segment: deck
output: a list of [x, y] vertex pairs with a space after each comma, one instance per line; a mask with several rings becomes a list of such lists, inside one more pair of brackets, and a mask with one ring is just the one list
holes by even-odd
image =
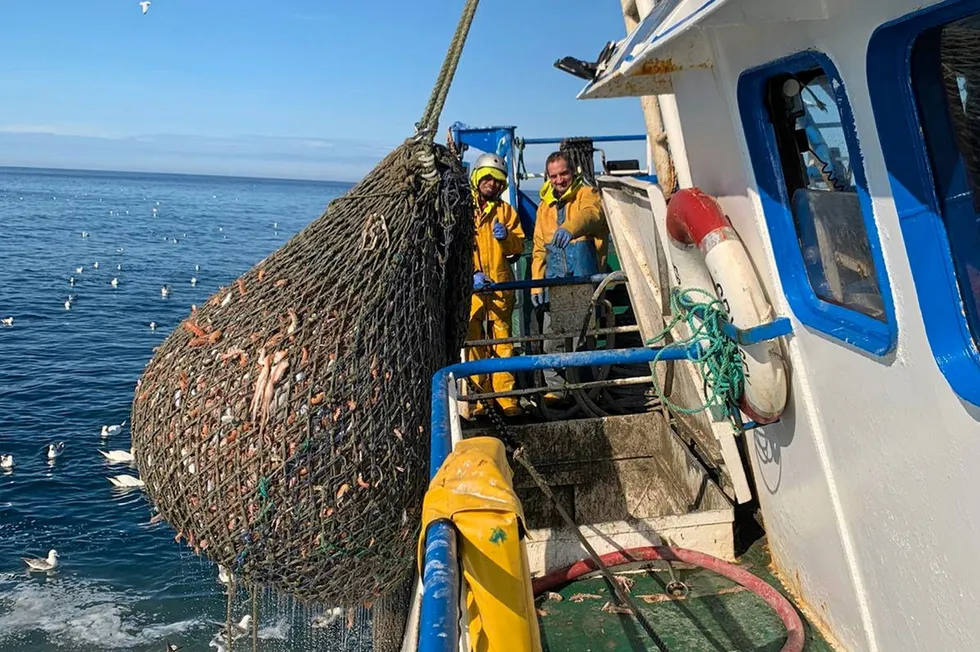
[[[602, 578], [579, 580], [568, 585], [558, 592], [562, 600], [539, 598], [538, 603], [543, 649], [547, 652], [571, 651], [668, 650], [672, 652], [779, 652], [785, 639], [782, 623], [770, 607], [754, 594], [725, 578], [700, 568], [678, 564], [674, 564], [676, 576], [690, 587], [687, 598], [675, 599], [666, 596], [665, 587], [670, 578], [665, 565], [658, 563], [648, 571], [629, 575], [635, 582], [630, 592], [660, 639], [659, 645], [640, 628], [633, 617], [604, 611], [603, 607], [610, 599], [610, 592]], [[770, 559], [765, 541], [761, 538], [739, 560], [740, 566], [763, 579], [789, 597], [769, 568]], [[805, 652], [833, 652], [832, 648], [804, 617], [806, 633]]]

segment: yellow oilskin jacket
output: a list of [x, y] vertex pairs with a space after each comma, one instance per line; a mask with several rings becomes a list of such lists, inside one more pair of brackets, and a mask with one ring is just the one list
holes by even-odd
[[[474, 253], [474, 272], [481, 271], [494, 283], [514, 281], [513, 274], [507, 257], [521, 254], [524, 250], [524, 234], [516, 210], [508, 204], [499, 200], [487, 203], [481, 207], [478, 200], [475, 217], [476, 239]], [[473, 294], [471, 304], [471, 318], [485, 308], [494, 316], [508, 321], [515, 302], [514, 292], [496, 292], [491, 294]], [[506, 238], [501, 241], [496, 239], [493, 234], [493, 226], [495, 222], [502, 223], [508, 232]]]
[[[570, 232], [574, 243], [591, 237], [595, 242], [600, 272], [604, 268], [608, 249], [608, 228], [602, 209], [600, 193], [594, 188], [585, 184], [578, 178], [560, 198], [566, 205], [566, 216], [562, 226]], [[555, 198], [551, 182], [545, 182], [540, 191], [541, 201], [538, 206], [533, 241], [531, 268], [533, 280], [545, 278], [546, 262], [546, 245], [550, 244], [558, 227], [557, 223], [559, 198]], [[543, 290], [537, 289], [533, 291], [538, 293]]]

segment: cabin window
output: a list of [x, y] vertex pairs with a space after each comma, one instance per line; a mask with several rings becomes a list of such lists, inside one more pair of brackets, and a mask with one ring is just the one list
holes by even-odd
[[963, 400], [980, 406], [980, 243], [980, 0], [943, 3], [912, 13], [877, 28], [869, 42], [867, 59], [869, 92], [879, 138], [918, 300], [918, 307], [935, 360], [953, 391]]
[[912, 83], [922, 119], [922, 129], [943, 225], [946, 231], [959, 291], [962, 309], [975, 344], [980, 342], [980, 16], [972, 16], [924, 32], [914, 43], [912, 59]]
[[743, 74], [739, 84], [739, 103], [761, 199], [774, 244], [777, 264], [788, 300], [801, 323], [879, 356], [892, 349], [895, 337], [890, 298], [865, 181], [860, 151], [843, 85], [830, 61], [816, 52], [807, 52]]

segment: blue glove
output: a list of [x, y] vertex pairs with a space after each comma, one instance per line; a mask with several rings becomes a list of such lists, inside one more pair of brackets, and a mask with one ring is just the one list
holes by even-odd
[[508, 230], [503, 224], [499, 222], [495, 222], [492, 227], [492, 231], [494, 238], [500, 241], [504, 240], [508, 234]]
[[475, 290], [479, 290], [491, 283], [491, 281], [484, 272], [480, 271], [474, 274], [473, 279], [473, 287]]
[[570, 243], [572, 238], [570, 232], [562, 227], [556, 230], [551, 244], [563, 250]]
[[534, 307], [539, 307], [543, 305], [545, 301], [545, 296], [544, 292], [539, 293], [531, 293], [531, 302]]

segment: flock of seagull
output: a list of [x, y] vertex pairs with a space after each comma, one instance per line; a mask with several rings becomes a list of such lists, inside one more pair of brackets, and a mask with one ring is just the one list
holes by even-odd
[[[59, 555], [55, 549], [50, 549], [46, 558], [22, 558], [28, 568], [28, 572], [50, 572], [55, 570], [58, 566]], [[126, 474], [106, 477], [116, 487], [128, 488], [144, 486], [143, 481], [136, 477]], [[133, 462], [132, 448], [128, 451], [119, 450], [107, 451], [99, 451], [107, 460], [111, 464]], [[65, 445], [63, 441], [48, 444], [45, 448], [45, 455], [49, 465], [54, 465], [65, 449]], [[106, 440], [120, 433], [127, 422], [121, 424], [103, 425], [100, 434], [101, 439]], [[15, 467], [13, 455], [3, 453], [0, 457], [0, 470], [6, 475], [12, 474]]]
[[[76, 266], [73, 273], [68, 277], [68, 284], [70, 288], [74, 289], [85, 270], [85, 266]], [[118, 290], [120, 273], [123, 269], [122, 263], [117, 263], [116, 268], [116, 273], [108, 284], [113, 288]], [[7, 316], [0, 319], [0, 328], [12, 328], [14, 324], [14, 316]], [[63, 304], [66, 311], [71, 310], [77, 298], [77, 294], [69, 294]], [[163, 284], [160, 289], [160, 294], [163, 299], [169, 298], [171, 294], [171, 288], [169, 284]], [[196, 287], [199, 279], [193, 275], [190, 279], [190, 287]], [[158, 325], [154, 320], [147, 324], [151, 330], [156, 330]], [[97, 261], [92, 264], [92, 269], [96, 270], [100, 269], [100, 263]], [[195, 263], [194, 270], [195, 275], [200, 272], [200, 265]], [[81, 231], [81, 238], [89, 238], [89, 232]], [[126, 251], [123, 247], [119, 247], [116, 252], [121, 255]], [[172, 242], [177, 243], [178, 241], [175, 237]]]

